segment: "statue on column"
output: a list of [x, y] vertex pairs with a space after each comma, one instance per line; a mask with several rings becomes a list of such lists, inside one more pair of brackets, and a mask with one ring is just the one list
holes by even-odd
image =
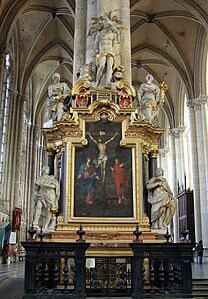
[[52, 76], [53, 84], [49, 85], [48, 90], [48, 96], [51, 108], [54, 113], [53, 120], [56, 121], [60, 121], [62, 120], [64, 115], [68, 110], [68, 109], [71, 105], [71, 91], [69, 87], [66, 83], [62, 82], [60, 82], [60, 74], [55, 72]]
[[91, 21], [90, 28], [88, 33], [88, 37], [95, 37], [95, 54], [97, 55], [96, 59], [97, 71], [96, 77], [96, 81], [94, 85], [95, 88], [112, 88], [112, 82], [114, 81], [113, 77], [114, 71], [116, 67], [116, 56], [120, 54], [115, 52], [115, 46], [120, 44], [120, 30], [127, 28], [120, 25], [122, 24], [119, 18], [115, 14], [113, 17], [112, 11], [99, 16], [99, 18], [92, 18]]
[[35, 183], [34, 189], [35, 189], [34, 199], [35, 203], [34, 212], [34, 218], [33, 216], [34, 225], [38, 227], [41, 226], [46, 229], [50, 228], [54, 228], [55, 224], [53, 220], [53, 212], [58, 210], [58, 204], [60, 193], [60, 185], [58, 181], [53, 175], [49, 175], [49, 168], [48, 166], [44, 166], [42, 170], [42, 175], [38, 177]]
[[149, 73], [146, 77], [146, 83], [141, 84], [141, 85], [138, 91], [138, 104], [141, 112], [150, 123], [153, 124], [157, 121], [159, 113], [160, 103], [160, 88], [156, 85], [152, 83], [153, 79], [154, 79], [152, 75]]
[[157, 168], [155, 177], [153, 177], [148, 181], [146, 185], [148, 192], [148, 201], [151, 205], [151, 218], [152, 228], [159, 228], [157, 229], [165, 228], [170, 224], [175, 212], [176, 208], [176, 201], [173, 196], [173, 194], [169, 186], [167, 181], [163, 176], [164, 172], [162, 168]]

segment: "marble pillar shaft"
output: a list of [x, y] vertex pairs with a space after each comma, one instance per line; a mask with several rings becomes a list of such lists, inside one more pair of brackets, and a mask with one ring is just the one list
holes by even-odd
[[194, 107], [192, 103], [190, 101], [189, 106], [190, 127], [191, 131], [191, 144], [192, 160], [193, 180], [194, 203], [194, 209], [195, 227], [195, 231], [196, 241], [198, 241], [203, 238], [202, 237], [201, 222], [201, 217], [200, 213], [201, 209], [200, 204], [200, 192], [199, 181], [198, 160], [197, 144], [196, 139], [197, 141], [196, 132], [196, 121], [194, 111]]
[[75, 84], [77, 80], [77, 73], [79, 70], [81, 66], [85, 64], [85, 54], [86, 34], [86, 13], [87, 1], [85, 0], [76, 0], [75, 24], [74, 45], [74, 53], [73, 74], [73, 84]]
[[121, 0], [120, 3], [120, 12], [122, 23], [122, 25], [126, 27], [126, 29], [121, 30], [121, 42], [120, 46], [121, 52], [121, 64], [124, 65], [125, 71], [124, 75], [124, 79], [131, 84], [132, 83], [131, 68], [131, 42], [130, 23], [130, 1], [128, 0]]
[[204, 246], [208, 246], [208, 219], [207, 215], [208, 213], [208, 209], [207, 184], [207, 164], [206, 166], [207, 160], [207, 135], [208, 131], [206, 126], [207, 122], [205, 119], [207, 115], [206, 110], [205, 103], [203, 103], [203, 98], [202, 100], [200, 97], [196, 100], [201, 104], [194, 106], [196, 107], [195, 111], [196, 121], [197, 140], [198, 158], [199, 182], [200, 196], [201, 216], [201, 220], [202, 238], [204, 242]]
[[[170, 135], [170, 154], [171, 166], [171, 170], [170, 175], [171, 173], [170, 182], [170, 186], [173, 192], [174, 197], [177, 198], [177, 190], [176, 171], [176, 154], [175, 143], [175, 139], [173, 135], [171, 133]], [[177, 200], [177, 205], [176, 212], [173, 219], [173, 228], [174, 238], [174, 242], [179, 242], [180, 237], [179, 234], [179, 227], [178, 206], [178, 202]]]

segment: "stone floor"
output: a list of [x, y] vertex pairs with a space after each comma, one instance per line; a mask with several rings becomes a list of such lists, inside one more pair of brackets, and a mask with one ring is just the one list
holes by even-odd
[[[24, 262], [19, 262], [17, 263], [13, 263], [6, 265], [0, 264], [0, 299], [22, 299], [23, 294], [24, 282]], [[201, 265], [197, 263], [195, 259], [195, 263], [192, 264], [192, 275], [193, 279], [208, 279], [208, 257], [206, 258], [205, 258], [202, 265]], [[98, 297], [101, 299], [111, 299], [108, 297]], [[95, 298], [89, 297], [87, 298], [89, 299], [93, 299]], [[127, 299], [127, 297], [122, 297], [122, 299]]]

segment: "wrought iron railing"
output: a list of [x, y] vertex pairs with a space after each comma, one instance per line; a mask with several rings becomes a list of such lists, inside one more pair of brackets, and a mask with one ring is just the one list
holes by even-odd
[[134, 256], [103, 256], [89, 257], [94, 261], [90, 268], [86, 267], [86, 261], [85, 252], [90, 244], [82, 242], [68, 243], [30, 241], [22, 243], [26, 251], [25, 278], [25, 292], [24, 299], [31, 298], [71, 298], [82, 299], [88, 296], [118, 296], [116, 297], [130, 296], [133, 298], [141, 298], [144, 296], [150, 296], [167, 298], [172, 294], [179, 297], [185, 294], [188, 296], [192, 291], [192, 275], [191, 271], [192, 249], [193, 245], [189, 243], [130, 243], [129, 246], [132, 250]]
[[77, 242], [73, 243], [43, 242], [29, 241], [31, 242], [21, 242], [26, 251], [25, 274], [25, 282], [24, 286], [25, 294], [23, 298], [59, 298], [63, 297], [80, 299], [85, 298], [85, 252], [90, 244]]

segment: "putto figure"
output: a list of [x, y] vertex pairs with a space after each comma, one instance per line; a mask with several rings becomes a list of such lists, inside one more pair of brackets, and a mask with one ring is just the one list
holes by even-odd
[[54, 222], [51, 226], [52, 218], [52, 210], [58, 210], [58, 204], [60, 193], [60, 185], [58, 181], [53, 175], [49, 175], [49, 168], [48, 166], [44, 166], [42, 170], [42, 175], [38, 177], [35, 183], [34, 189], [35, 189], [34, 199], [35, 203], [34, 215], [33, 219], [34, 221], [34, 225], [40, 227], [40, 223], [45, 229], [49, 228], [53, 228]]
[[146, 83], [141, 84], [141, 85], [138, 91], [138, 104], [142, 114], [144, 114], [145, 118], [152, 124], [157, 120], [159, 111], [160, 101], [160, 88], [156, 85], [152, 83], [153, 79], [154, 79], [152, 75], [148, 74], [146, 77]]
[[176, 206], [176, 202], [173, 196], [173, 194], [169, 186], [167, 181], [163, 176], [164, 172], [162, 168], [157, 168], [155, 177], [153, 177], [147, 182], [146, 186], [148, 190], [148, 201], [151, 205], [151, 218], [152, 228], [166, 228], [170, 223], [172, 219], [175, 212]]
[[71, 102], [71, 91], [68, 85], [64, 82], [60, 82], [60, 74], [58, 73], [54, 73], [52, 77], [53, 83], [54, 84], [49, 85], [48, 89], [49, 105], [54, 113], [53, 120], [56, 121], [61, 121], [64, 115], [64, 114], [67, 110], [67, 106], [70, 106]]

